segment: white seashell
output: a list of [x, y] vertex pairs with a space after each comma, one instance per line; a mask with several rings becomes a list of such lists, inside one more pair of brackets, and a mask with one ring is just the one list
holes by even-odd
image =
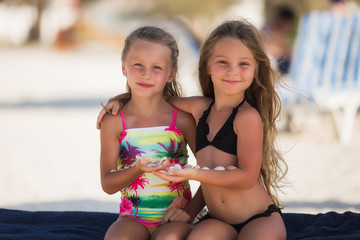
[[218, 166], [213, 169], [215, 170], [225, 170], [225, 167], [221, 166]]
[[209, 168], [207, 167], [202, 167], [201, 169], [205, 170], [209, 170]]
[[234, 166], [233, 166], [228, 166], [227, 165], [226, 170], [234, 170], [238, 168]]
[[198, 165], [196, 165], [192, 168], [196, 169], [200, 169], [200, 166]]
[[176, 169], [180, 169], [181, 171], [182, 167], [180, 164], [175, 164], [173, 167]]
[[151, 167], [155, 167], [161, 165], [163, 161], [167, 160], [166, 156], [165, 158], [164, 156], [163, 158], [159, 160], [155, 160], [150, 157], [143, 157], [144, 160], [148, 162], [147, 166]]

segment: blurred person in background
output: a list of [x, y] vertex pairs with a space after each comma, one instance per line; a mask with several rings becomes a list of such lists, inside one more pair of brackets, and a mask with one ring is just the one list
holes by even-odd
[[275, 11], [275, 13], [265, 25], [262, 30], [262, 34], [264, 39], [266, 49], [271, 56], [275, 59], [278, 69], [281, 74], [287, 74], [291, 63], [292, 44], [292, 40], [295, 24], [295, 14], [293, 10], [289, 7], [284, 5], [285, 6], [279, 6]]

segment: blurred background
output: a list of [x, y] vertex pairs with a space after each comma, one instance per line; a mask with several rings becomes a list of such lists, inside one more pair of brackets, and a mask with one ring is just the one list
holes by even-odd
[[[96, 118], [101, 109], [100, 102], [106, 103], [107, 99], [124, 91], [126, 82], [121, 72], [121, 51], [125, 37], [132, 30], [142, 25], [149, 24], [163, 27], [174, 35], [180, 47], [179, 72], [178, 78], [183, 88], [183, 96], [201, 95], [197, 79], [197, 65], [199, 48], [209, 32], [225, 20], [246, 17], [262, 31], [269, 55], [285, 81], [289, 78], [294, 45], [297, 38], [299, 22], [305, 14], [311, 11], [329, 11], [332, 7], [329, 0], [302, 0], [298, 1], [284, 0], [184, 0], [180, 1], [154, 0], [0, 0], [0, 208], [20, 209], [35, 211], [42, 210], [63, 211], [70, 210], [119, 212], [120, 194], [110, 196], [103, 192], [100, 185], [99, 159], [100, 153], [99, 131], [96, 127]], [[305, 212], [314, 213], [330, 211], [360, 211], [360, 182], [358, 178], [360, 171], [360, 125], [358, 107], [352, 120], [351, 136], [342, 141], [332, 113], [313, 106], [311, 111], [298, 111], [290, 117], [286, 110], [290, 107], [284, 99], [284, 110], [279, 123], [278, 144], [289, 166], [286, 183], [280, 196], [281, 202], [286, 205], [285, 212]], [[346, 1], [345, 14], [358, 13], [359, 1]], [[198, 183], [193, 182], [192, 186], [195, 192]], [[189, 162], [196, 163], [192, 156]]]

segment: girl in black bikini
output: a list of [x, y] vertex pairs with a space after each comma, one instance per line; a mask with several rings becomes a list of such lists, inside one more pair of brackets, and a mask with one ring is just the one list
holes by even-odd
[[[286, 173], [287, 167], [279, 152], [275, 148], [276, 128], [275, 121], [280, 111], [280, 103], [279, 98], [275, 91], [275, 84], [278, 79], [278, 75], [272, 68], [268, 57], [264, 49], [262, 40], [258, 31], [253, 25], [244, 20], [225, 22], [215, 29], [209, 36], [201, 48], [199, 64], [199, 79], [204, 97], [176, 98], [171, 98], [170, 102], [177, 107], [192, 114], [196, 121], [197, 126], [196, 139], [196, 159], [200, 168], [185, 168], [181, 170], [171, 170], [175, 176], [157, 173], [161, 177], [170, 181], [195, 180], [201, 182], [201, 188], [209, 213], [201, 222], [195, 225], [187, 239], [286, 239], [286, 231], [276, 193], [279, 187], [278, 183]], [[164, 221], [175, 221], [177, 216], [184, 213], [183, 209], [166, 213]], [[119, 107], [115, 101], [106, 106], [116, 111]]]

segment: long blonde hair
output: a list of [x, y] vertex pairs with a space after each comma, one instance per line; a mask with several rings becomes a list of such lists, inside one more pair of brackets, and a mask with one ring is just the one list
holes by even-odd
[[279, 116], [281, 109], [281, 104], [280, 99], [275, 90], [275, 85], [279, 78], [279, 74], [271, 67], [269, 59], [264, 49], [263, 43], [259, 31], [250, 23], [243, 19], [235, 21], [227, 21], [220, 25], [214, 30], [211, 33], [202, 46], [200, 51], [199, 68], [199, 79], [202, 92], [205, 97], [214, 98], [214, 87], [208, 72], [209, 60], [218, 41], [223, 38], [228, 37], [238, 39], [243, 42], [252, 53], [257, 63], [255, 75], [253, 82], [249, 88], [245, 92], [245, 97], [248, 103], [258, 111], [262, 119], [263, 125], [263, 152], [262, 163], [259, 178], [259, 182], [264, 186], [276, 205], [280, 206], [277, 195], [277, 191], [280, 187], [279, 183], [283, 178], [287, 171], [287, 165], [280, 153], [275, 147], [275, 140], [277, 135], [276, 120]]
[[[138, 28], [129, 34], [125, 40], [124, 46], [122, 52], [122, 61], [125, 61], [128, 53], [133, 42], [138, 39], [161, 44], [170, 48], [170, 57], [172, 68], [177, 68], [178, 64], [179, 49], [175, 39], [171, 34], [160, 28], [153, 26], [144, 26], [139, 28]], [[171, 82], [167, 82], [164, 88], [163, 93], [164, 96], [181, 96], [181, 88], [177, 81], [175, 77]], [[117, 96], [109, 99], [109, 101], [115, 100], [119, 102], [121, 107], [128, 102], [131, 98], [131, 90], [127, 83], [126, 93]]]

